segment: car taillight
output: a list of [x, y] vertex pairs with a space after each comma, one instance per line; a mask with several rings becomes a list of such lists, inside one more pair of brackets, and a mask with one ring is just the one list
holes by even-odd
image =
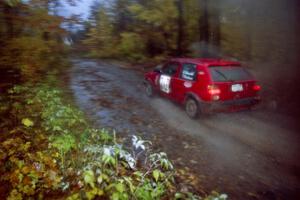
[[211, 95], [219, 95], [221, 92], [221, 90], [215, 85], [208, 85], [208, 93]]
[[253, 88], [254, 91], [260, 91], [261, 90], [261, 86], [259, 85], [254, 85]]

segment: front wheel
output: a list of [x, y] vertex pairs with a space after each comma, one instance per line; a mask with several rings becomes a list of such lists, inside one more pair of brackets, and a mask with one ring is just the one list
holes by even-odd
[[187, 114], [189, 117], [194, 119], [198, 117], [199, 115], [199, 106], [198, 102], [194, 99], [193, 98], [189, 98], [189, 100], [188, 98], [185, 104], [185, 110]]

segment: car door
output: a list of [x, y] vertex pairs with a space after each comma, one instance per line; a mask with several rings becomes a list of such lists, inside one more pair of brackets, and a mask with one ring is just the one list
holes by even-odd
[[175, 90], [174, 97], [177, 101], [181, 103], [184, 101], [185, 95], [187, 93], [192, 90], [193, 85], [194, 86], [196, 79], [197, 75], [196, 64], [188, 63], [183, 63], [178, 77], [173, 81], [173, 90]]
[[179, 71], [179, 63], [175, 62], [167, 62], [169, 63], [165, 64], [161, 71], [161, 74], [158, 81], [159, 89], [162, 95], [168, 97], [168, 98], [172, 98], [174, 95], [173, 93], [175, 92], [173, 86], [174, 78], [178, 77]]

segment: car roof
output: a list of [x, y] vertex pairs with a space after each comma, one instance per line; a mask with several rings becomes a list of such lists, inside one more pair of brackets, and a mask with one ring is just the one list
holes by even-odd
[[190, 63], [203, 65], [210, 66], [216, 65], [217, 66], [232, 65], [237, 66], [235, 65], [240, 65], [240, 63], [235, 61], [231, 61], [222, 59], [214, 58], [172, 58], [171, 61], [183, 63]]

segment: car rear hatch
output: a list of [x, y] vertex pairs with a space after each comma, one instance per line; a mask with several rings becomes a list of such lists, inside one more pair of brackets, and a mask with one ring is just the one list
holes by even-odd
[[247, 70], [240, 66], [210, 66], [209, 69], [211, 77], [213, 84], [214, 87], [219, 89], [220, 93], [219, 96], [219, 100], [225, 101], [228, 100], [235, 100], [248, 98], [256, 96], [257, 92], [256, 82], [253, 77]]

